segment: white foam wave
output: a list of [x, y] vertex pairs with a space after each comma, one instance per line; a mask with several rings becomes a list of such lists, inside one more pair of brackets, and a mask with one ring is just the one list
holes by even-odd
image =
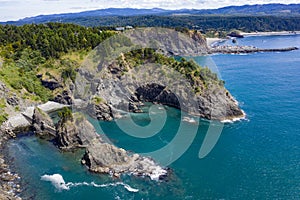
[[101, 188], [105, 187], [118, 186], [120, 185], [124, 187], [127, 191], [136, 193], [137, 192], [140, 190], [133, 188], [127, 184], [126, 184], [122, 182], [111, 183], [105, 184], [100, 184], [100, 185], [93, 182], [91, 182], [90, 185], [96, 187], [101, 187]]
[[65, 183], [64, 179], [63, 178], [60, 174], [55, 174], [51, 175], [43, 175], [41, 178], [42, 181], [47, 181], [51, 182], [54, 187], [59, 191], [66, 190], [70, 190], [71, 187], [86, 186], [90, 186], [100, 188], [111, 187], [120, 186], [120, 185], [124, 187], [127, 191], [135, 193], [139, 191], [138, 189], [133, 188], [129, 185], [122, 182], [111, 183], [105, 184], [97, 184], [93, 182], [89, 183], [85, 182], [81, 182], [75, 183], [71, 182]]
[[[168, 172], [160, 166], [155, 163], [152, 159], [145, 157], [140, 162], [140, 164], [143, 166], [144, 170], [143, 176], [146, 177], [150, 177], [150, 179], [155, 181], [159, 181], [160, 177], [165, 176], [166, 176]], [[137, 172], [133, 172], [134, 175], [141, 175]]]
[[70, 189], [68, 185], [65, 182], [63, 178], [60, 174], [54, 174], [52, 175], [44, 175], [40, 178], [42, 179], [40, 180], [47, 181], [51, 182], [54, 187], [58, 190], [60, 191], [63, 190], [68, 190]]
[[230, 119], [222, 120], [221, 123], [233, 123], [237, 121], [246, 120], [246, 114], [242, 109], [243, 115], [243, 117]]
[[167, 171], [159, 166], [158, 166], [154, 169], [153, 170], [151, 174], [149, 174], [150, 179], [153, 180], [158, 181], [160, 177], [167, 174]]
[[183, 117], [182, 121], [194, 124], [197, 124], [197, 122], [194, 118], [190, 117]]

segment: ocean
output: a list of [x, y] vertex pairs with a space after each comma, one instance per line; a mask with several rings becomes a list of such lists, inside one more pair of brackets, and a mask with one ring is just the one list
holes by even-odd
[[[234, 55], [219, 55], [196, 57], [195, 61], [204, 66], [217, 66], [220, 75], [225, 82], [225, 86], [237, 100], [247, 115], [246, 119], [232, 123], [226, 123], [217, 142], [210, 152], [203, 158], [199, 159], [199, 151], [208, 130], [214, 124], [206, 120], [200, 120], [196, 118], [181, 118], [187, 115], [173, 108], [162, 106], [151, 106], [152, 117], [166, 121], [156, 134], [148, 138], [139, 138], [128, 135], [121, 130], [116, 122], [100, 122], [90, 119], [100, 134], [104, 134], [116, 145], [125, 149], [142, 154], [158, 150], [170, 143], [178, 132], [181, 123], [183, 132], [187, 138], [193, 131], [197, 131], [196, 136], [184, 150], [181, 156], [170, 163], [170, 175], [165, 181], [155, 181], [145, 178], [125, 175], [118, 179], [105, 175], [91, 174], [80, 162], [83, 151], [62, 153], [51, 143], [29, 135], [10, 141], [7, 151], [17, 173], [22, 177], [21, 181], [24, 187], [22, 195], [25, 199], [53, 199], [57, 200], [76, 199], [154, 199], [252, 199], [300, 199], [300, 125], [299, 121], [300, 111], [300, 50], [288, 52], [276, 52]], [[263, 48], [276, 48], [292, 46], [300, 47], [300, 34], [290, 36], [255, 36], [238, 39], [238, 45], [251, 45]], [[151, 122], [148, 113], [132, 114], [133, 121], [138, 125], [145, 126]], [[170, 158], [171, 154], [182, 148], [177, 144], [170, 147], [161, 157]], [[119, 120], [136, 134], [140, 134], [137, 129], [131, 127], [128, 117]], [[162, 116], [162, 112], [168, 113], [166, 119]]]

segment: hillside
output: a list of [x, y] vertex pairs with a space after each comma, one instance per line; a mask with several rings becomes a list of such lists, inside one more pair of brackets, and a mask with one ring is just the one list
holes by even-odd
[[91, 27], [101, 27], [101, 29], [109, 29], [114, 30], [115, 27], [130, 25], [136, 27], [154, 27], [181, 28], [196, 29], [206, 33], [212, 30], [226, 32], [236, 29], [246, 32], [265, 31], [296, 31], [300, 30], [300, 4], [292, 4], [288, 5], [280, 4], [267, 4], [263, 5], [254, 5], [232, 6], [216, 9], [197, 10], [193, 9], [170, 10], [158, 9], [160, 8], [152, 9], [113, 8], [75, 13], [48, 15], [44, 15], [22, 19], [18, 21], [2, 22], [1, 24], [11, 24], [16, 25], [31, 24], [33, 23], [38, 24], [51, 22], [70, 23]]
[[[41, 15], [33, 17], [26, 18], [16, 21], [5, 22], [1, 24], [13, 24], [18, 25], [36, 23], [59, 22], [76, 22], [80, 19], [84, 18], [88, 19], [114, 17], [121, 17], [144, 16], [172, 16], [185, 15], [193, 16], [214, 15], [255, 16], [286, 16], [284, 17], [299, 16], [300, 14], [300, 4], [264, 4], [260, 5], [259, 4], [255, 5], [231, 6], [215, 9], [200, 9], [202, 10], [192, 9], [168, 10], [158, 8], [148, 9], [122, 8], [112, 8], [81, 12], [77, 13], [68, 13], [48, 15]], [[104, 25], [100, 23], [96, 25]], [[110, 25], [114, 26], [114, 22]]]
[[[202, 68], [194, 63], [183, 60], [177, 61], [167, 57], [170, 55], [201, 55], [207, 53], [207, 47], [204, 37], [198, 32], [193, 31], [181, 33], [168, 29], [142, 29], [134, 30], [125, 36], [109, 37], [116, 33], [109, 31], [101, 31], [95, 28], [87, 28], [70, 24], [49, 23], [43, 25], [5, 26], [0, 27], [0, 38], [1, 56], [3, 60], [3, 65], [0, 69], [0, 81], [9, 92], [3, 99], [1, 121], [3, 122], [12, 111], [18, 111], [24, 109], [28, 104], [44, 102], [51, 100], [66, 104], [73, 104], [74, 87], [78, 88], [84, 86], [83, 81], [76, 85], [78, 71], [85, 75], [89, 74], [97, 79], [92, 84], [98, 83], [101, 76], [96, 77], [89, 65], [84, 68], [80, 67], [82, 62], [95, 46], [101, 43], [103, 55], [107, 55], [110, 50], [120, 50], [118, 55], [130, 60], [130, 64], [124, 64], [123, 60], [118, 61], [120, 66], [108, 57], [107, 59], [112, 63], [112, 71], [116, 70], [119, 74], [111, 74], [119, 78], [130, 69], [137, 69], [133, 67], [142, 63], [157, 63], [163, 65], [165, 69], [164, 75], [169, 82], [161, 82], [166, 88], [172, 79], [167, 78], [173, 70], [182, 75], [181, 79], [186, 81], [191, 89], [192, 94], [196, 94], [194, 101], [199, 106], [189, 106], [188, 98], [184, 107], [162, 100], [157, 102], [183, 109], [191, 107], [191, 114], [198, 113], [198, 109], [201, 109], [200, 116], [209, 119], [217, 119], [222, 120], [228, 118], [239, 117], [243, 115], [229, 93], [224, 87], [223, 82], [207, 68]], [[163, 52], [155, 52], [151, 49], [140, 52], [133, 52], [133, 59], [128, 55], [123, 55], [124, 48], [132, 44], [136, 35], [147, 33], [142, 39], [141, 44], [149, 44], [152, 49], [159, 49]], [[100, 98], [113, 91], [109, 83], [103, 93], [99, 93]], [[218, 107], [220, 113], [213, 116], [211, 112], [211, 107]], [[209, 88], [216, 89], [219, 96], [214, 96], [215, 89], [210, 92]], [[166, 41], [166, 37], [172, 35], [177, 39], [171, 38]], [[99, 62], [99, 67], [106, 67], [104, 63]], [[149, 38], [159, 38], [153, 43]], [[180, 87], [175, 87], [174, 91], [181, 91]], [[123, 65], [128, 65], [128, 69], [122, 69]], [[113, 79], [117, 84], [121, 83], [118, 79]], [[111, 41], [107, 42], [107, 38], [116, 39]], [[160, 84], [152, 80], [152, 84]], [[108, 83], [113, 80], [107, 79]], [[150, 99], [144, 99], [150, 101], [155, 101]], [[120, 105], [109, 105], [113, 107]], [[136, 85], [144, 86], [140, 83]], [[24, 100], [26, 102], [19, 104]]]

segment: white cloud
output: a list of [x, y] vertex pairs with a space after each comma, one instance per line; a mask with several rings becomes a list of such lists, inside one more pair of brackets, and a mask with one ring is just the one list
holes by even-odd
[[251, 0], [247, 1], [237, 0], [11, 0], [13, 1], [5, 0], [0, 0], [0, 21], [15, 20], [26, 17], [34, 16], [42, 14], [49, 14], [71, 12], [77, 12], [86, 10], [90, 10], [113, 7], [120, 8], [120, 7], [143, 8], [152, 8], [156, 7], [168, 9], [178, 9], [182, 8], [197, 9], [216, 8], [231, 5], [256, 4], [273, 3], [299, 3], [299, 0]]

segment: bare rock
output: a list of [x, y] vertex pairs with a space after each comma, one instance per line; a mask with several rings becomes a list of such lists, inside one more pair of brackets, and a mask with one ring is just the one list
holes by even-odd
[[35, 108], [32, 119], [32, 123], [34, 130], [35, 134], [42, 137], [55, 137], [56, 135], [56, 130], [53, 122], [51, 118], [44, 112], [40, 109], [39, 108]]
[[85, 119], [85, 117], [79, 114], [74, 114], [73, 120], [61, 121], [58, 123], [57, 130], [57, 136], [56, 140], [60, 149], [67, 150], [74, 150], [80, 148], [86, 148], [86, 151], [82, 159], [81, 163], [89, 168], [90, 171], [97, 173], [111, 174], [118, 178], [121, 174], [128, 173], [138, 176], [147, 176], [158, 180], [160, 176], [166, 175], [167, 171], [162, 168], [152, 160], [149, 158], [143, 157], [136, 154], [131, 155], [125, 150], [105, 142], [97, 133], [95, 129], [91, 123]]
[[66, 90], [61, 93], [63, 94], [58, 94], [54, 99], [54, 101], [60, 103], [60, 104], [71, 105], [73, 104], [73, 98], [71, 94]]
[[57, 133], [57, 135], [56, 140], [59, 147], [60, 148], [66, 150], [72, 150], [74, 149], [88, 146], [93, 139], [97, 138], [102, 141], [99, 136], [96, 132], [92, 124], [89, 123], [85, 118], [85, 117], [77, 113], [73, 115], [73, 120], [61, 121], [58, 124], [56, 129]]
[[108, 121], [112, 121], [113, 119], [113, 112], [111, 108], [107, 103], [102, 102], [98, 103], [99, 104], [93, 103], [89, 104], [87, 109], [89, 114], [94, 118], [95, 118], [99, 120]]
[[19, 103], [19, 99], [15, 96], [11, 96], [13, 97], [8, 97], [6, 100], [9, 105], [13, 106], [17, 106]]
[[45, 78], [43, 75], [41, 78], [41, 82], [43, 86], [50, 89], [50, 90], [54, 90], [58, 88], [62, 88], [62, 86], [60, 82], [54, 78], [53, 77], [49, 79], [50, 78]]

